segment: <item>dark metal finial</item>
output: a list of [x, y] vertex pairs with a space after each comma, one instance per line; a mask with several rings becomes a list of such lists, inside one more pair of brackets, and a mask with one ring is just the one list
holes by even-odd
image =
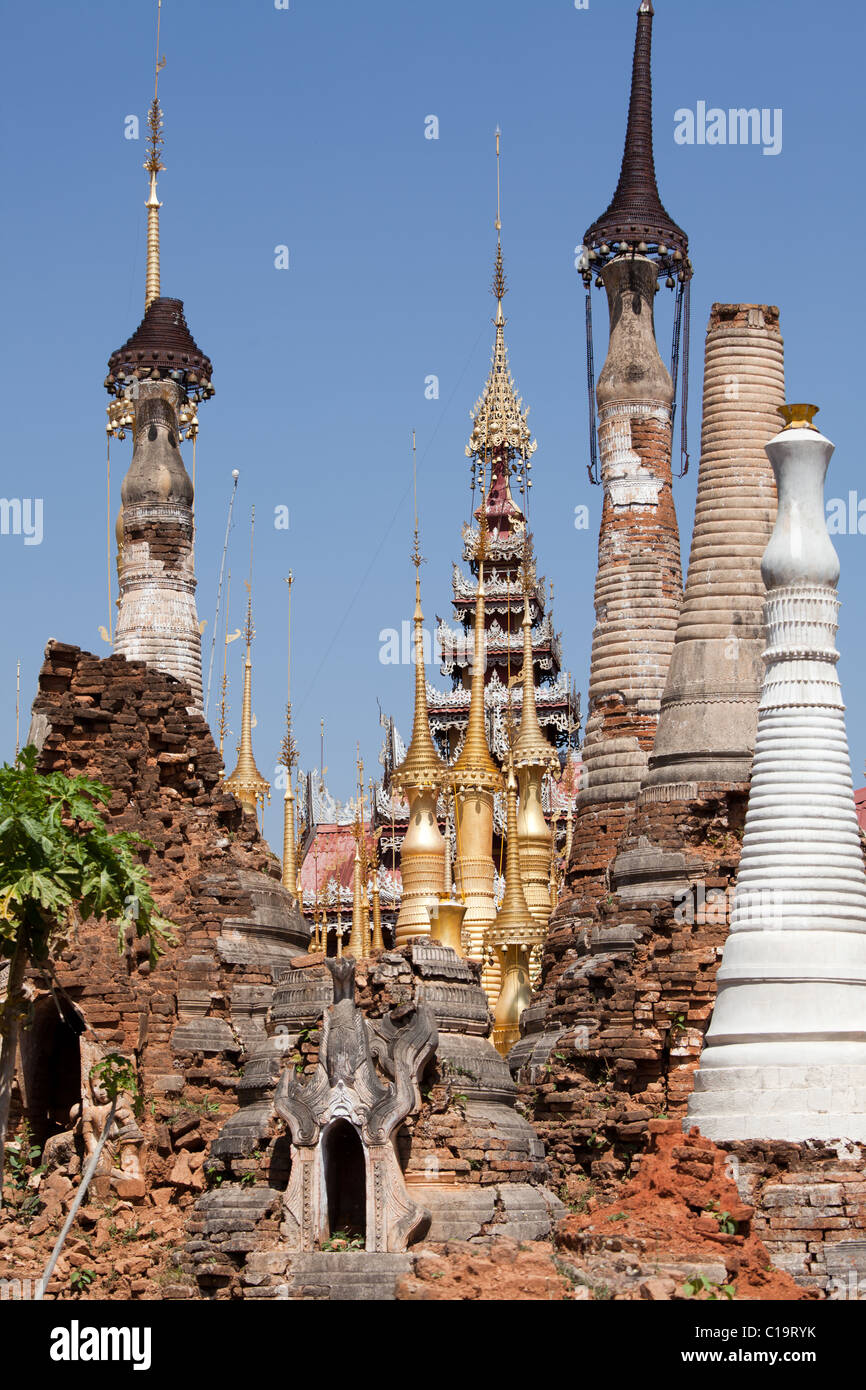
[[619, 180], [612, 202], [605, 212], [586, 232], [584, 242], [588, 250], [596, 252], [604, 245], [615, 250], [624, 244], [630, 249], [641, 248], [641, 255], [660, 246], [673, 253], [680, 252], [679, 261], [687, 259], [688, 237], [664, 209], [658, 190], [653, 155], [651, 52], [654, 8], [650, 0], [643, 0], [638, 12], [626, 140]]

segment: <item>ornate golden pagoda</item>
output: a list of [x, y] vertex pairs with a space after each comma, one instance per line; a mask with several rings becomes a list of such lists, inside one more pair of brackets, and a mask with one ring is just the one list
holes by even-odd
[[[414, 651], [415, 657], [415, 698], [412, 738], [404, 760], [392, 774], [391, 789], [406, 796], [409, 802], [409, 822], [401, 853], [402, 899], [396, 925], [396, 944], [401, 945], [414, 936], [430, 934], [430, 909], [440, 898], [445, 872], [445, 843], [439, 828], [437, 810], [439, 792], [448, 782], [448, 769], [436, 750], [429, 727], [423, 635], [424, 616], [421, 605], [420, 570], [422, 559], [419, 542], [416, 477], [415, 527], [412, 560], [415, 567]], [[413, 436], [413, 462], [415, 448]]]
[[520, 728], [513, 749], [513, 760], [519, 783], [520, 801], [517, 823], [519, 840], [521, 876], [527, 902], [535, 920], [546, 928], [550, 913], [549, 866], [550, 832], [545, 820], [542, 803], [542, 788], [545, 775], [559, 770], [559, 760], [552, 746], [541, 730], [537, 713], [533, 661], [530, 595], [533, 573], [531, 543], [528, 536], [524, 548], [523, 582], [524, 586], [522, 708]]
[[502, 985], [495, 1007], [493, 1041], [498, 1050], [505, 1055], [519, 1038], [519, 1019], [530, 1000], [529, 958], [531, 949], [543, 935], [543, 930], [532, 915], [524, 892], [521, 873], [517, 808], [518, 785], [512, 757], [509, 757], [506, 785], [507, 820], [506, 873], [503, 901], [494, 923], [488, 933], [488, 941], [499, 954], [501, 963]]
[[252, 621], [251, 588], [248, 582], [248, 606], [245, 633], [246, 647], [241, 736], [238, 751], [238, 762], [232, 774], [224, 780], [224, 786], [234, 794], [248, 812], [258, 817], [259, 807], [263, 810], [265, 799], [270, 800], [270, 785], [257, 768], [252, 750], [251, 663], [251, 645], [255, 634]]

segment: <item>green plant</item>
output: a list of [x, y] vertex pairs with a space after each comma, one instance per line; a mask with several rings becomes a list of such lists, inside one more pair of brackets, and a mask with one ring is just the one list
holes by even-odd
[[736, 1293], [736, 1288], [734, 1284], [722, 1285], [710, 1280], [705, 1276], [701, 1275], [692, 1277], [683, 1284], [683, 1293], [688, 1298], [700, 1298], [703, 1294], [709, 1301], [717, 1301], [722, 1297], [728, 1300], [733, 1300]]
[[713, 1201], [704, 1208], [704, 1213], [711, 1216], [718, 1222], [721, 1232], [732, 1235], [735, 1234], [737, 1229], [736, 1224], [728, 1211], [720, 1211], [717, 1202]]
[[564, 1182], [560, 1187], [558, 1195], [565, 1206], [572, 1212], [582, 1214], [588, 1212], [590, 1203], [595, 1195], [595, 1187], [592, 1181], [588, 1181], [578, 1197], [572, 1197], [567, 1186]]
[[247, 1171], [242, 1174], [240, 1181], [243, 1186], [252, 1186], [256, 1181], [256, 1174], [252, 1171]]
[[619, 1221], [626, 1220], [628, 1214], [624, 1212], [618, 1212], [607, 1217], [608, 1221]]
[[25, 1118], [21, 1125], [17, 1138], [7, 1145], [7, 1162], [12, 1186], [20, 1190], [26, 1189], [31, 1175], [39, 1175], [45, 1171], [44, 1166], [36, 1166], [41, 1152], [40, 1147], [31, 1142], [32, 1137], [29, 1124]]
[[170, 1123], [175, 1121], [184, 1114], [190, 1114], [202, 1117], [206, 1117], [218, 1113], [221, 1108], [219, 1102], [207, 1098], [201, 1102], [193, 1101], [185, 1101], [178, 1104], [171, 1112], [168, 1118]]
[[671, 1016], [670, 1025], [670, 1039], [672, 1043], [676, 1041], [677, 1037], [682, 1033], [686, 1031], [686, 1014], [681, 1012]]
[[359, 1235], [351, 1235], [345, 1231], [339, 1230], [332, 1233], [321, 1242], [321, 1250], [335, 1252], [362, 1250], [365, 1248], [365, 1239]]
[[160, 913], [152, 896], [147, 869], [134, 855], [149, 844], [133, 832], [110, 832], [103, 817], [112, 793], [109, 787], [84, 777], [37, 772], [37, 750], [31, 744], [17, 756], [14, 766], [0, 766], [0, 957], [9, 961], [5, 1001], [0, 1012], [0, 1180], [3, 1172], [4, 1152], [19, 1031], [28, 1007], [23, 985], [29, 962], [47, 966], [66, 945], [73, 930], [86, 918], [102, 919], [116, 925], [118, 950], [123, 953], [128, 929], [147, 941], [150, 960], [154, 964], [166, 945], [174, 942], [171, 922]]
[[85, 1293], [95, 1278], [95, 1271], [85, 1268], [78, 1268], [71, 1272], [69, 1281], [71, 1291], [75, 1293]]

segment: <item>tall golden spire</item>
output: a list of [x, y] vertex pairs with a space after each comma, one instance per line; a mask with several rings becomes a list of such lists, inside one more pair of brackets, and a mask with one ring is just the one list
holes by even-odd
[[352, 922], [347, 952], [357, 960], [365, 956], [365, 944], [364, 917], [365, 908], [360, 841], [360, 835], [357, 833], [353, 867], [353, 889]]
[[234, 771], [225, 781], [224, 785], [233, 792], [247, 811], [257, 816], [259, 807], [270, 797], [269, 783], [261, 775], [256, 765], [252, 750], [251, 659], [251, 647], [255, 634], [252, 619], [252, 557], [255, 509], [253, 507], [251, 534], [250, 580], [244, 582], [248, 592], [247, 618], [245, 629], [246, 649], [241, 736], [238, 752], [238, 761]]
[[524, 546], [523, 571], [524, 613], [522, 624], [523, 639], [522, 706], [520, 729], [514, 745], [514, 763], [516, 768], [539, 766], [547, 773], [559, 769], [559, 760], [552, 746], [542, 731], [538, 720], [532, 644], [532, 625], [530, 607], [530, 596], [533, 573], [531, 537], [527, 534]]
[[396, 924], [396, 943], [401, 945], [416, 936], [430, 934], [430, 914], [440, 895], [444, 874], [445, 845], [438, 826], [438, 793], [448, 781], [448, 769], [435, 748], [429, 726], [423, 635], [423, 615], [420, 596], [420, 566], [422, 562], [419, 539], [417, 491], [417, 461], [415, 435], [413, 431], [414, 543], [411, 557], [415, 568], [414, 648], [415, 652], [415, 703], [412, 739], [402, 764], [392, 773], [389, 792], [403, 794], [409, 802], [409, 826], [402, 842], [400, 861], [402, 896]]
[[286, 772], [286, 786], [284, 797], [282, 884], [289, 892], [297, 896], [303, 912], [302, 897], [298, 890], [299, 871], [295, 833], [295, 803], [292, 785], [292, 773], [297, 760], [297, 749], [292, 729], [291, 684], [291, 606], [293, 575], [291, 571], [285, 581], [288, 586], [288, 644], [286, 730], [282, 744], [280, 761]]
[[450, 784], [455, 791], [470, 790], [493, 793], [502, 789], [503, 777], [490, 752], [485, 727], [485, 681], [486, 647], [484, 568], [487, 551], [486, 507], [482, 499], [479, 547], [478, 546], [479, 576], [475, 614], [473, 664], [469, 712], [464, 742], [459, 756], [451, 770]]
[[517, 800], [518, 786], [512, 757], [509, 753], [506, 783], [507, 831], [505, 886], [503, 899], [494, 924], [490, 929], [489, 938], [492, 944], [503, 947], [514, 942], [525, 945], [533, 945], [538, 938], [538, 929], [527, 904], [520, 872], [520, 858], [517, 825]]
[[166, 59], [159, 54], [161, 9], [162, 0], [158, 0], [154, 95], [148, 114], [149, 138], [149, 149], [144, 168], [150, 177], [149, 195], [145, 205], [148, 211], [145, 312], [153, 300], [160, 297], [160, 269], [159, 210], [161, 206], [157, 194], [157, 176], [165, 167], [162, 161], [163, 132], [163, 117], [158, 95], [158, 78]]
[[426, 686], [426, 669], [424, 659], [423, 627], [424, 617], [421, 605], [420, 570], [423, 558], [420, 552], [415, 435], [413, 431], [414, 523], [414, 540], [411, 557], [415, 570], [415, 607], [413, 616], [415, 665], [415, 699], [412, 737], [404, 760], [392, 774], [391, 783], [396, 791], [407, 792], [412, 789], [439, 789], [446, 780], [448, 769], [435, 748], [430, 730]]
[[500, 951], [502, 962], [502, 985], [495, 1009], [493, 1040], [498, 1050], [505, 1054], [519, 1037], [519, 1017], [530, 1001], [529, 964], [529, 950], [540, 938], [539, 924], [534, 919], [527, 903], [522, 883], [517, 820], [517, 781], [512, 758], [509, 753], [506, 787], [507, 821], [506, 873], [503, 901], [497, 916], [488, 933], [488, 942]]

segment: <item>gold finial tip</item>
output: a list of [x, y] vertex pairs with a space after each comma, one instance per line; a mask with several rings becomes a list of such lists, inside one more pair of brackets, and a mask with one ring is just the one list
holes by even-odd
[[814, 417], [819, 411], [821, 407], [806, 403], [791, 403], [778, 408], [778, 412], [785, 422], [784, 429], [810, 429], [819, 433], [817, 426], [813, 423]]

